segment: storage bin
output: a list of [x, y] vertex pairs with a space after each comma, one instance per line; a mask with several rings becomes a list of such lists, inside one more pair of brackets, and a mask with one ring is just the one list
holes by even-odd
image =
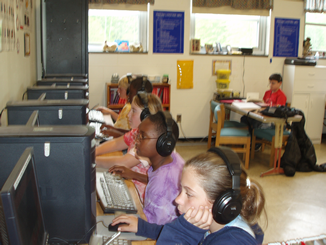
[[231, 71], [232, 70], [224, 69], [221, 69], [217, 70], [217, 79], [229, 79], [229, 78]]
[[228, 79], [217, 79], [216, 82], [217, 88], [220, 89], [228, 89], [229, 87], [230, 80]]
[[217, 89], [217, 96], [219, 99], [232, 97], [233, 90], [231, 89]]

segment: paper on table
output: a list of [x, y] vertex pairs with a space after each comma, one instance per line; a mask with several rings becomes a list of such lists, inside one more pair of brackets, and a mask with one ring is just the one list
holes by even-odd
[[243, 109], [260, 109], [261, 107], [252, 102], [233, 102], [232, 105], [238, 108]]

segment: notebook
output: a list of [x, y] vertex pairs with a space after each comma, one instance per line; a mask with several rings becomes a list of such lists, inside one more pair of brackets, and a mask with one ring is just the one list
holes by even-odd
[[259, 92], [248, 92], [246, 97], [246, 101], [249, 102], [262, 102], [261, 98], [260, 100], [259, 97]]
[[262, 108], [258, 105], [252, 102], [233, 102], [232, 105], [240, 109], [259, 109]]

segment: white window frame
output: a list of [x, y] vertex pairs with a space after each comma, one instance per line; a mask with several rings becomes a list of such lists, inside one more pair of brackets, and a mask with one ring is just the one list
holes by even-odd
[[[304, 31], [306, 30], [306, 26], [321, 26], [326, 28], [326, 22], [325, 24], [317, 23], [307, 23], [306, 18], [307, 20], [306, 15], [307, 14], [321, 14], [319, 13], [312, 13], [306, 12], [305, 15], [305, 26]], [[312, 48], [311, 51], [316, 52], [325, 52], [326, 50], [321, 50]], [[306, 39], [306, 33], [304, 33], [304, 39]]]
[[[268, 43], [269, 37], [269, 30], [268, 32], [270, 25], [270, 17], [268, 16], [260, 16], [258, 21], [259, 29], [258, 43], [258, 47], [256, 48], [254, 48], [254, 54], [259, 55], [266, 55], [268, 54], [268, 50], [269, 42]], [[191, 14], [191, 29], [190, 27], [191, 34], [191, 38], [195, 38], [195, 13]], [[218, 15], [222, 15], [220, 14], [215, 14]], [[228, 15], [232, 16], [231, 14]]]
[[[144, 52], [147, 52], [148, 50], [148, 12], [146, 11], [138, 11], [139, 17], [139, 40], [142, 45]], [[96, 43], [90, 43], [89, 41], [88, 46], [88, 51], [91, 52], [103, 52], [103, 43], [100, 44]], [[104, 10], [117, 11], [126, 11], [126, 10], [106, 9], [102, 9]], [[89, 11], [92, 11], [94, 9], [89, 9]], [[133, 10], [128, 10], [131, 11], [135, 11]]]

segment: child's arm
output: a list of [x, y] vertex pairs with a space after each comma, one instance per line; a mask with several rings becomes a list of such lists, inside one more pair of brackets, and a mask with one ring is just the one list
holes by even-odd
[[129, 154], [125, 154], [124, 156], [97, 156], [96, 159], [96, 163], [98, 167], [105, 168], [109, 169], [116, 165], [117, 166], [124, 166], [128, 168], [131, 168], [139, 164], [141, 162], [133, 156]]
[[116, 121], [118, 117], [118, 114], [112, 110], [106, 107], [100, 106], [96, 108], [96, 110], [100, 111], [104, 114], [108, 114], [111, 115], [112, 119]]
[[200, 206], [198, 210], [194, 209], [193, 207], [188, 210], [184, 216], [185, 219], [190, 223], [202, 229], [207, 230], [209, 229], [211, 224], [212, 224], [213, 219], [212, 210], [207, 207]]
[[101, 155], [107, 153], [124, 150], [124, 149], [128, 148], [128, 146], [125, 142], [124, 140], [124, 136], [122, 136], [106, 142], [102, 144], [97, 147], [96, 148], [95, 154], [96, 156]]
[[120, 231], [133, 232], [137, 234], [135, 235], [147, 237], [152, 239], [155, 240], [157, 239], [163, 227], [163, 225], [152, 224], [145, 221], [133, 215], [121, 215], [112, 220], [112, 225], [115, 225], [119, 223], [126, 223], [129, 225], [123, 225], [119, 226], [118, 230]]
[[124, 178], [129, 179], [133, 179], [146, 184], [148, 183], [148, 176], [137, 172], [133, 171], [130, 169], [124, 166], [117, 166], [117, 165], [112, 167], [108, 170], [110, 173], [114, 173], [119, 175]]
[[170, 223], [166, 224], [165, 224], [157, 240], [156, 245], [160, 245], [191, 244], [199, 244], [204, 238], [204, 236], [207, 230], [201, 229], [193, 225], [187, 221], [183, 215]]

